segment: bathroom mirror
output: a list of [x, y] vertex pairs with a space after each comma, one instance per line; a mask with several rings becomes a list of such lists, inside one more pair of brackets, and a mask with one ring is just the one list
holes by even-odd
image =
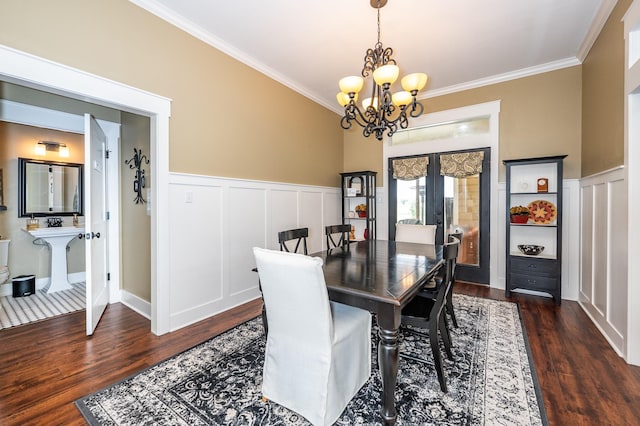
[[83, 215], [83, 165], [81, 164], [47, 161], [23, 158], [19, 158], [19, 204], [19, 217], [70, 216], [74, 214]]

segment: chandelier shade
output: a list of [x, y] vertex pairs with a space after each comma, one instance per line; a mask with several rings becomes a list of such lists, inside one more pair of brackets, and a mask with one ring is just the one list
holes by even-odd
[[428, 79], [427, 75], [423, 73], [414, 73], [406, 76], [402, 78], [401, 83], [404, 90], [409, 92], [422, 90], [426, 84]]
[[352, 93], [358, 93], [362, 89], [364, 82], [364, 78], [357, 76], [349, 76], [343, 78], [339, 81], [339, 85], [341, 92], [345, 94]]
[[[417, 101], [417, 94], [425, 87], [429, 77], [423, 73], [414, 73], [404, 76], [401, 80], [401, 85], [403, 90], [392, 93], [391, 87], [397, 80], [400, 74], [400, 68], [392, 57], [393, 49], [389, 47], [385, 48], [380, 40], [380, 9], [386, 4], [388, 0], [370, 0], [371, 6], [377, 9], [377, 26], [378, 32], [377, 42], [373, 49], [367, 49], [364, 59], [364, 66], [361, 72], [361, 76], [350, 76], [342, 78], [339, 82], [340, 93], [335, 96], [338, 102], [344, 109], [344, 115], [341, 120], [341, 127], [346, 130], [351, 128], [353, 121], [363, 128], [363, 135], [367, 137], [374, 135], [378, 140], [382, 140], [385, 134], [390, 137], [399, 129], [407, 129], [409, 117], [415, 118], [423, 114], [423, 105]], [[362, 90], [366, 78], [373, 77], [371, 95], [362, 100], [362, 110], [356, 104], [358, 93]]]

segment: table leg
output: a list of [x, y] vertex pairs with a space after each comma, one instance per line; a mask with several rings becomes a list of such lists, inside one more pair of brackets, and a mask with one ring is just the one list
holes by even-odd
[[398, 327], [385, 328], [379, 323], [379, 335], [380, 339], [378, 349], [378, 364], [380, 369], [383, 391], [382, 411], [381, 413], [385, 423], [391, 425], [395, 424], [397, 415], [395, 404], [395, 390], [397, 378], [399, 349], [398, 346]]

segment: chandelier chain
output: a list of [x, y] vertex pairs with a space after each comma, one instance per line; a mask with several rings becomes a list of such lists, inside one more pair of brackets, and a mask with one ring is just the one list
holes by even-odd
[[381, 38], [381, 33], [380, 14], [380, 8], [381, 8], [380, 4], [380, 0], [378, 0], [377, 15], [377, 43], [380, 44]]

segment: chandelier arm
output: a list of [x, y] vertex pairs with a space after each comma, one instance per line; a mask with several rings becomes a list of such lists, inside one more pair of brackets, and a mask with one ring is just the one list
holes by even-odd
[[410, 115], [411, 117], [416, 118], [418, 117], [423, 113], [424, 109], [423, 105], [419, 102], [417, 102], [414, 97], [414, 101], [411, 108]]
[[367, 108], [364, 113], [361, 111], [355, 103], [350, 103], [345, 108], [345, 114], [341, 120], [341, 127], [346, 130], [350, 129], [354, 120], [360, 127], [364, 128], [376, 123], [375, 109], [371, 107]]

